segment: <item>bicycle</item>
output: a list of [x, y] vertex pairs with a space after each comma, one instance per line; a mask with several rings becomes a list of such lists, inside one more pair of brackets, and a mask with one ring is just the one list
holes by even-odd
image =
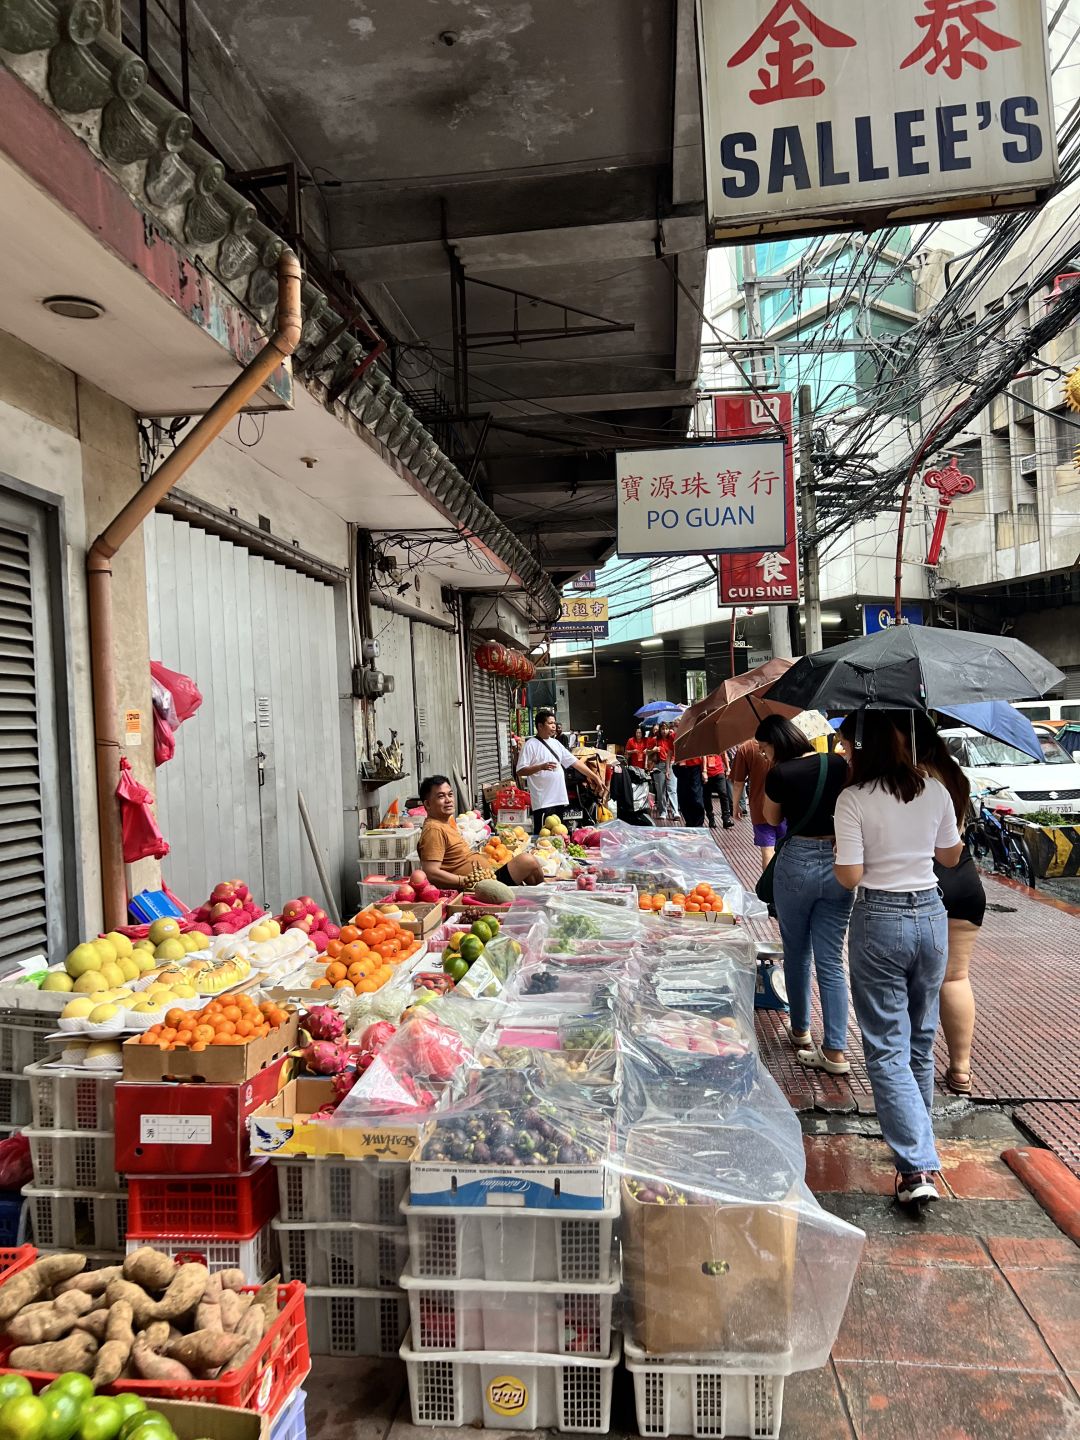
[[1017, 880], [1033, 890], [1036, 886], [1034, 870], [1025, 846], [1006, 827], [1004, 817], [1013, 813], [1009, 807], [999, 806], [993, 809], [986, 803], [986, 796], [1000, 793], [1005, 786], [987, 788], [972, 795], [971, 800], [974, 816], [965, 829], [964, 841], [976, 861], [988, 855], [992, 858], [994, 872]]

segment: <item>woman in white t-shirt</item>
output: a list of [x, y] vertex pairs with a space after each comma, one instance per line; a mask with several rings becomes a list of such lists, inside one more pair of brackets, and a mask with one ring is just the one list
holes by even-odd
[[852, 780], [835, 805], [836, 877], [847, 889], [858, 890], [847, 938], [851, 989], [882, 1134], [893, 1151], [897, 1170], [896, 1199], [903, 1205], [938, 1199], [933, 1177], [940, 1167], [931, 1124], [934, 1080], [933, 1046], [948, 949], [947, 919], [934, 871], [935, 858], [943, 867], [955, 867], [963, 853], [952, 800], [940, 781], [922, 776], [916, 767], [904, 729], [911, 719], [903, 712], [866, 711], [846, 719], [840, 730], [851, 758]]

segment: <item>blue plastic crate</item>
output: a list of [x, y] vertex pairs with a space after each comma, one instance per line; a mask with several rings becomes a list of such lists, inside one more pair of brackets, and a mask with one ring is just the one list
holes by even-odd
[[306, 1440], [306, 1419], [305, 1415], [306, 1393], [301, 1387], [287, 1400], [270, 1426], [269, 1440]]
[[0, 1190], [0, 1247], [10, 1248], [19, 1243], [21, 1221], [23, 1209], [23, 1198], [21, 1192]]

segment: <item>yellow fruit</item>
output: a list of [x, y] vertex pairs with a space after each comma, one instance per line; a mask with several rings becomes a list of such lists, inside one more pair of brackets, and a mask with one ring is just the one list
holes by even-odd
[[167, 938], [157, 944], [154, 953], [157, 961], [180, 961], [188, 953], [179, 938]]
[[142, 993], [148, 997], [171, 995], [173, 992], [170, 984], [160, 981], [155, 981]]
[[103, 964], [100, 972], [103, 977], [108, 988], [118, 988], [122, 986], [126, 977], [116, 961], [112, 960]]
[[178, 983], [173, 986], [172, 992], [175, 997], [179, 999], [190, 999], [195, 998], [198, 993], [194, 986], [186, 983]]
[[67, 992], [73, 989], [72, 976], [65, 971], [52, 971], [47, 973], [40, 987], [41, 991], [56, 992]]
[[86, 970], [76, 979], [72, 988], [75, 992], [87, 994], [106, 991], [109, 987], [103, 975], [97, 970]]
[[107, 1003], [98, 1005], [91, 1010], [87, 1018], [91, 1024], [100, 1024], [114, 1019], [120, 1012], [116, 1005]]
[[271, 938], [276, 938], [282, 933], [280, 924], [275, 920], [272, 919], [264, 922], [271, 933]]
[[125, 989], [120, 989], [109, 993], [109, 1000], [119, 1005], [125, 1005], [131, 1002], [136, 998], [134, 994], [131, 990]]
[[78, 945], [65, 959], [65, 968], [69, 975], [77, 978], [89, 971], [99, 971], [103, 962], [102, 957], [96, 948], [90, 942]]
[[158, 1013], [165, 1008], [165, 1003], [160, 997], [149, 997], [136, 1003], [131, 1008], [133, 1013], [146, 1014]]
[[137, 967], [139, 974], [145, 974], [155, 969], [157, 963], [153, 955], [152, 950], [146, 949], [136, 949], [132, 957]]
[[86, 1048], [85, 1059], [101, 1058], [107, 1056], [119, 1058], [121, 1054], [119, 1042], [114, 1040], [103, 1040], [90, 1043]]
[[61, 1018], [86, 1018], [95, 1007], [95, 1001], [85, 997], [73, 998], [67, 1003], [61, 1013]]
[[136, 942], [133, 948], [133, 952], [137, 958], [138, 951], [146, 951], [152, 953], [155, 947], [154, 942], [147, 937]]
[[128, 937], [116, 931], [111, 931], [103, 938], [111, 943], [118, 959], [129, 957], [132, 953], [133, 947], [132, 943]]
[[102, 963], [115, 963], [118, 957], [115, 949], [110, 940], [104, 938], [100, 938], [90, 942], [101, 957]]
[[267, 923], [254, 925], [249, 933], [248, 939], [254, 943], [262, 943], [274, 937], [273, 933]]
[[141, 972], [136, 961], [129, 956], [123, 956], [116, 962], [119, 969], [125, 982], [135, 980]]
[[165, 917], [153, 921], [149, 927], [148, 938], [156, 948], [165, 941], [180, 936], [180, 928], [176, 919], [169, 917]]

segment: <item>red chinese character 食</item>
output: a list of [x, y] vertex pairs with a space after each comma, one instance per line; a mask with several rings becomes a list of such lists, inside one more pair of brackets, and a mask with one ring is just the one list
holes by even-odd
[[959, 79], [966, 65], [981, 71], [988, 69], [988, 58], [973, 46], [980, 45], [995, 53], [1020, 46], [1020, 42], [989, 27], [978, 17], [996, 12], [997, 0], [924, 0], [927, 14], [916, 17], [916, 24], [925, 31], [920, 42], [901, 64], [900, 69], [924, 61], [927, 74], [935, 75], [940, 68], [951, 79]]
[[720, 483], [719, 495], [723, 497], [732, 498], [736, 496], [738, 480], [741, 476], [741, 471], [728, 470], [730, 471], [718, 473], [717, 478]]
[[[817, 97], [825, 92], [825, 82], [813, 74], [812, 45], [807, 40], [797, 44], [795, 38], [803, 25], [820, 44], [830, 48], [852, 47], [857, 43], [854, 38], [820, 20], [802, 0], [777, 0], [768, 15], [746, 42], [728, 61], [728, 68], [734, 68], [752, 57], [769, 41], [775, 42], [776, 49], [764, 52], [765, 65], [758, 72], [760, 88], [749, 91], [749, 97], [755, 104], [762, 105], [774, 101]], [[793, 18], [783, 19], [790, 10]]]
[[623, 501], [640, 501], [640, 490], [643, 480], [643, 476], [629, 476], [621, 478], [622, 495]]
[[650, 498], [673, 498], [675, 491], [675, 481], [672, 475], [653, 477], [651, 485]]
[[683, 479], [682, 486], [682, 494], [699, 498], [710, 495], [709, 486], [700, 472], [694, 475]]

